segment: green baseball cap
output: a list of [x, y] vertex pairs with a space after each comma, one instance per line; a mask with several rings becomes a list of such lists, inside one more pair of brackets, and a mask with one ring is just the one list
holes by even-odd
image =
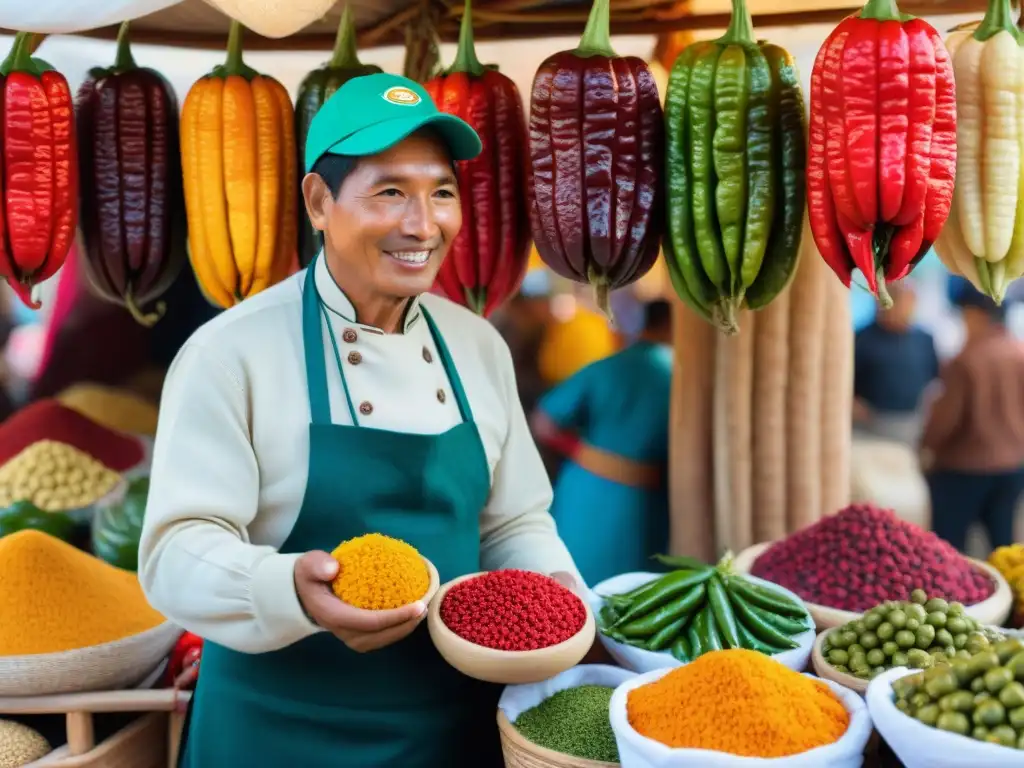
[[323, 155], [328, 153], [349, 156], [364, 156], [379, 153], [395, 145], [420, 128], [430, 126], [439, 132], [455, 161], [475, 158], [482, 149], [481, 140], [473, 128], [460, 118], [440, 111], [422, 86], [411, 79], [387, 73], [378, 73], [353, 78], [342, 85], [322, 106], [311, 121], [305, 144], [305, 166], [308, 173]]

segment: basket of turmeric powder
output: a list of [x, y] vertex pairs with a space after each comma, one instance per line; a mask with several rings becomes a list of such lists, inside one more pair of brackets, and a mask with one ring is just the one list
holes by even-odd
[[182, 632], [148, 604], [135, 574], [114, 567], [58, 539], [40, 531], [22, 530], [0, 539], [0, 655], [0, 696], [27, 696], [131, 688], [152, 672], [168, 654]]
[[873, 729], [866, 705], [859, 695], [835, 683], [797, 672], [762, 654], [742, 648], [709, 652], [684, 667], [652, 671], [623, 682], [612, 695], [609, 711], [622, 765], [631, 768], [736, 768], [766, 764], [789, 768], [860, 768], [864, 751]]

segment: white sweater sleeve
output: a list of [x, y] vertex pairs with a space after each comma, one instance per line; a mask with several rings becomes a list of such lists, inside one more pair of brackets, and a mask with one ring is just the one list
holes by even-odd
[[150, 603], [177, 625], [223, 646], [245, 653], [260, 653], [283, 648], [320, 630], [304, 614], [294, 587], [294, 565], [298, 555], [280, 554], [272, 547], [250, 544], [247, 530], [257, 513], [259, 493], [259, 469], [250, 438], [249, 408], [242, 382], [214, 355], [193, 341], [183, 348], [169, 370], [164, 386], [151, 472], [151, 482], [139, 554], [139, 577]]
[[557, 533], [554, 521], [549, 511], [553, 497], [552, 488], [540, 455], [529, 429], [518, 393], [510, 350], [495, 331], [497, 373], [501, 378], [509, 418], [508, 431], [499, 460], [493, 472], [491, 496], [480, 520], [482, 543], [482, 564], [485, 570], [516, 568], [547, 574], [562, 571], [573, 575], [580, 585], [584, 584], [569, 552]]

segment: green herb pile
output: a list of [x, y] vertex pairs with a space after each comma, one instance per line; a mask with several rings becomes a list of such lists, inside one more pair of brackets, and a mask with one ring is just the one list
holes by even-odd
[[514, 725], [525, 738], [535, 744], [558, 752], [586, 759], [617, 763], [619, 759], [615, 738], [610, 724], [609, 705], [614, 688], [595, 685], [584, 685], [558, 692], [538, 705], [520, 714]]

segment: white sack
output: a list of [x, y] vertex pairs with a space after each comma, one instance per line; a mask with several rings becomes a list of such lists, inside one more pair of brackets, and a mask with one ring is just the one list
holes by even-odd
[[0, 3], [0, 28], [48, 34], [65, 34], [90, 30], [131, 20], [177, 5], [180, 0], [6, 0]]
[[903, 667], [887, 670], [870, 682], [866, 695], [868, 708], [877, 729], [896, 755], [907, 768], [1024, 768], [1024, 751], [986, 743], [925, 725], [899, 711], [895, 706], [892, 681], [917, 671]]
[[597, 685], [615, 688], [627, 680], [632, 678], [636, 675], [628, 670], [608, 665], [585, 664], [576, 666], [547, 680], [536, 683], [506, 686], [499, 700], [498, 706], [513, 725], [523, 712], [533, 708], [560, 691], [585, 685]]

